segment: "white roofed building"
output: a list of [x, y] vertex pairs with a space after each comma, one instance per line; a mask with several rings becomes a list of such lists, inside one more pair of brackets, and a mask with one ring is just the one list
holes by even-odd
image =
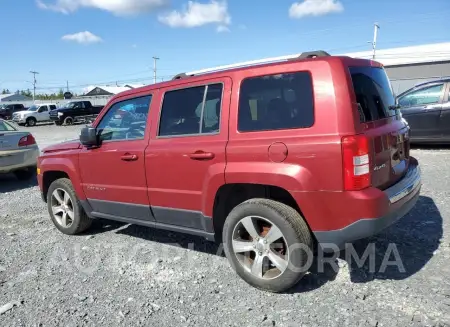
[[111, 96], [137, 87], [144, 86], [142, 85], [138, 85], [140, 86], [128, 84], [124, 86], [93, 86], [87, 87], [84, 91], [83, 97], [84, 96], [91, 96], [89, 97], [98, 96]]
[[[398, 94], [417, 84], [431, 80], [446, 77], [450, 77], [450, 42], [442, 43], [405, 47], [377, 50], [375, 54], [375, 60], [383, 64], [391, 81], [393, 87], [396, 94]], [[372, 51], [366, 51], [364, 52], [359, 52], [343, 54], [352, 57], [372, 59]]]
[[[450, 42], [412, 46], [376, 50], [375, 60], [383, 64], [385, 67], [395, 92], [397, 94], [417, 84], [431, 80], [446, 77], [450, 77]], [[187, 75], [198, 74], [215, 71], [253, 65], [263, 64], [273, 62], [282, 61], [298, 57], [301, 53], [286, 55], [277, 57], [261, 59], [222, 66], [185, 73]], [[334, 55], [341, 55], [359, 58], [372, 59], [373, 52], [369, 51], [349, 53], [330, 53]], [[319, 49], [304, 49], [306, 51], [321, 50]]]

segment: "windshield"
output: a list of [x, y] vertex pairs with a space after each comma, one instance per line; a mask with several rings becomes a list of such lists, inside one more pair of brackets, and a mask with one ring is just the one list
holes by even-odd
[[30, 107], [29, 107], [27, 111], [37, 111], [39, 108], [39, 106], [33, 105]]
[[73, 102], [69, 102], [71, 103], [68, 103], [63, 107], [68, 108], [74, 108], [79, 105], [77, 104], [79, 103]]
[[395, 99], [391, 85], [384, 69], [380, 67], [371, 67], [366, 66], [362, 67], [349, 67], [360, 114], [360, 122], [368, 122], [386, 118], [397, 114], [397, 110], [395, 108]]
[[0, 105], [0, 109], [5, 109], [6, 107], [6, 105], [2, 104], [4, 105]]

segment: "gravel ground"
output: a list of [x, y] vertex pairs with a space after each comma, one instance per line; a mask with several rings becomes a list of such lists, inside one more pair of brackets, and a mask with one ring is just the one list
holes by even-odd
[[[377, 236], [354, 244], [361, 255], [369, 244], [374, 244], [375, 271], [370, 270], [370, 260], [360, 267], [341, 252], [341, 257], [324, 265], [325, 271], [319, 273], [317, 263], [312, 270], [295, 288], [284, 294], [269, 294], [250, 287], [231, 270], [221, 248], [200, 238], [107, 221], [97, 221], [89, 234], [71, 237], [59, 233], [53, 226], [34, 182], [20, 183], [10, 176], [0, 177], [0, 313], [0, 326], [275, 326], [450, 326], [450, 206], [450, 149], [424, 148], [411, 151], [422, 163], [424, 183], [422, 195], [417, 205], [409, 215]], [[41, 147], [78, 136], [80, 127], [41, 126], [31, 129]], [[391, 254], [390, 259], [400, 258], [402, 266], [386, 265], [385, 253]]]

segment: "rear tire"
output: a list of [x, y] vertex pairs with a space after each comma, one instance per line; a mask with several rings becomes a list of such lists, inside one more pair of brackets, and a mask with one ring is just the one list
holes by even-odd
[[23, 181], [25, 181], [30, 179], [34, 177], [36, 170], [36, 168], [29, 168], [20, 170], [14, 172], [14, 174], [18, 180]]
[[[309, 269], [313, 259], [313, 237], [303, 217], [294, 209], [282, 203], [267, 199], [251, 199], [240, 204], [231, 211], [224, 224], [223, 231], [224, 250], [231, 266], [241, 278], [249, 284], [259, 289], [271, 292], [282, 292], [294, 286], [305, 274]], [[253, 232], [247, 232], [254, 227]]]
[[58, 230], [67, 235], [74, 235], [79, 234], [87, 230], [92, 225], [92, 219], [87, 216], [75, 192], [72, 184], [70, 180], [66, 178], [62, 178], [53, 182], [48, 189], [47, 200], [48, 211], [55, 226]]
[[32, 127], [36, 126], [37, 120], [35, 118], [31, 117], [26, 120], [26, 125], [30, 127]]

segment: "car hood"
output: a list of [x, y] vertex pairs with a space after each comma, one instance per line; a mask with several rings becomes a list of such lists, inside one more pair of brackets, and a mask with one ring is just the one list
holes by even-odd
[[24, 111], [18, 111], [14, 113], [16, 114], [20, 114], [18, 115], [25, 114], [34, 113], [36, 112], [32, 111], [22, 110]]
[[48, 153], [61, 151], [74, 150], [82, 148], [81, 144], [78, 139], [73, 139], [75, 140], [70, 140], [45, 147], [46, 148], [42, 149], [42, 153]]

